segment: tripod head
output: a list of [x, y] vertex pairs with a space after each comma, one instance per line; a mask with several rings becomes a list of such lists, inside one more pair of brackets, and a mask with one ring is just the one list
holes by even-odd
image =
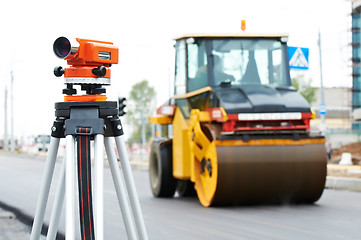
[[93, 99], [100, 94], [101, 97], [96, 99], [106, 100], [106, 96], [101, 94], [106, 92], [102, 85], [110, 85], [110, 77], [111, 73], [110, 68], [112, 64], [118, 64], [118, 48], [110, 42], [92, 40], [76, 38], [76, 42], [71, 42], [67, 37], [58, 37], [53, 44], [53, 51], [57, 57], [67, 60], [67, 64], [71, 66], [65, 68], [58, 66], [54, 68], [54, 75], [58, 77], [64, 76], [64, 81], [67, 86], [63, 91], [63, 94], [66, 94], [65, 101], [73, 101], [70, 99], [75, 99], [74, 96], [77, 92], [73, 87], [73, 85], [80, 85], [82, 90], [86, 91], [86, 95], [95, 95], [89, 99]]

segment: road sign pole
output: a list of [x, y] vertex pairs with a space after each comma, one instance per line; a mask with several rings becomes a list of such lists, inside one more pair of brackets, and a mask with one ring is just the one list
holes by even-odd
[[15, 151], [15, 145], [14, 128], [14, 116], [13, 118], [14, 105], [13, 100], [14, 102], [13, 93], [13, 82], [14, 80], [13, 75], [13, 71], [11, 71], [11, 78], [10, 97], [11, 102], [9, 103], [11, 104], [10, 109], [11, 127], [11, 143], [10, 147], [12, 153], [13, 152]]
[[[322, 59], [321, 42], [321, 38], [320, 31], [319, 29], [318, 40], [319, 51], [320, 67], [320, 105], [325, 105], [324, 92], [323, 80], [322, 67]], [[325, 114], [320, 114], [321, 124], [320, 123], [320, 128], [322, 135], [325, 135], [327, 127], [325, 121]]]
[[8, 123], [7, 108], [7, 97], [8, 93], [7, 86], [5, 86], [5, 91], [4, 98], [5, 96], [4, 103], [4, 150], [7, 151], [9, 150], [8, 139], [8, 125], [7, 127]]

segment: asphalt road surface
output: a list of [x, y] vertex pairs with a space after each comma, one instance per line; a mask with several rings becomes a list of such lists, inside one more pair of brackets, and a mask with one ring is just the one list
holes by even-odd
[[[149, 188], [148, 171], [133, 170], [133, 172], [149, 238], [150, 239], [205, 239], [209, 240], [216, 239], [294, 239], [314, 240], [331, 239], [361, 239], [361, 234], [359, 229], [361, 225], [361, 193], [343, 191], [325, 190], [323, 196], [316, 204], [310, 205], [275, 206], [256, 206], [209, 208], [202, 207], [196, 198], [154, 199]], [[28, 156], [5, 154], [0, 154], [0, 202], [14, 207], [26, 215], [34, 216], [34, 214], [45, 163], [44, 159], [29, 158]], [[105, 207], [104, 217], [105, 221], [105, 239], [126, 239], [126, 234], [109, 169], [105, 169], [105, 193], [104, 197]], [[46, 219], [50, 219], [50, 213], [60, 168], [61, 164], [57, 163], [48, 206]], [[60, 231], [64, 232], [64, 222], [61, 222]]]

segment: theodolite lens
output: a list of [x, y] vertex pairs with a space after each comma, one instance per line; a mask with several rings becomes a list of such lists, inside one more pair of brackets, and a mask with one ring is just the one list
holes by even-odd
[[53, 45], [53, 50], [56, 56], [60, 58], [66, 58], [71, 52], [71, 44], [69, 40], [65, 37], [58, 37], [60, 38], [56, 39]]

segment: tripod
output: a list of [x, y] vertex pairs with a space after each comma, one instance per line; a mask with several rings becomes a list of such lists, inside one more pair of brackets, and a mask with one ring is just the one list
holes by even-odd
[[[55, 239], [57, 232], [64, 199], [66, 204], [65, 215], [65, 236], [67, 240], [75, 240], [75, 214], [76, 178], [78, 174], [79, 206], [80, 224], [82, 239], [95, 239], [100, 240], [104, 239], [103, 222], [103, 173], [104, 167], [103, 148], [104, 144], [112, 176], [128, 239], [148, 239], [128, 157], [124, 140], [121, 122], [118, 116], [117, 102], [107, 101], [80, 101], [78, 102], [60, 102], [55, 104], [55, 113], [56, 119], [53, 124], [50, 145], [46, 161], [45, 170], [41, 187], [39, 199], [37, 205], [30, 240], [38, 240], [40, 236], [54, 170], [59, 143], [61, 138], [66, 138], [66, 153], [63, 161], [54, 203], [48, 228], [47, 239]], [[91, 146], [90, 141], [94, 141], [94, 182], [91, 177], [91, 162], [90, 158]], [[119, 168], [113, 146], [112, 139], [114, 137], [122, 168], [124, 181]], [[92, 207], [93, 197], [91, 184], [94, 183], [94, 217]], [[77, 162], [75, 157], [77, 154]]]

